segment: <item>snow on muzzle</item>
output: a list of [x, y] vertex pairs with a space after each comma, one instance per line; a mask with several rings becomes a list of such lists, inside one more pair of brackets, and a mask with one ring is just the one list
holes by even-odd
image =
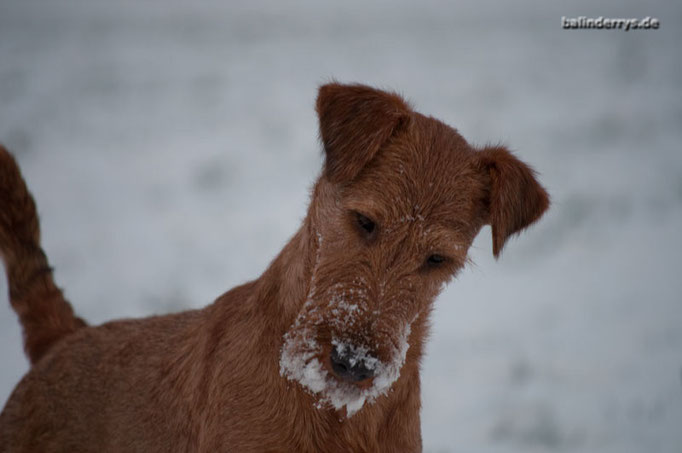
[[329, 360], [334, 374], [340, 379], [347, 382], [357, 383], [364, 382], [373, 377], [378, 359], [369, 353], [366, 347], [357, 347], [351, 343], [333, 340]]
[[297, 382], [307, 391], [317, 397], [316, 407], [320, 409], [331, 407], [337, 410], [345, 408], [347, 417], [351, 417], [367, 403], [371, 404], [380, 396], [386, 393], [398, 378], [409, 347], [408, 341], [411, 330], [411, 323], [404, 324], [386, 360], [379, 359], [368, 345], [358, 344], [333, 335], [329, 343], [322, 344], [318, 339], [318, 328], [300, 323], [298, 319], [285, 335], [280, 358], [280, 374], [290, 380]]

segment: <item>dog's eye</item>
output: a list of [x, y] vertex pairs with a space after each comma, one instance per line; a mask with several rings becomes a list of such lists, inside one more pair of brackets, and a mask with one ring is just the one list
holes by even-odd
[[437, 267], [446, 261], [446, 259], [444, 256], [437, 254], [432, 254], [427, 258], [426, 262], [427, 266], [432, 267]]
[[355, 212], [355, 220], [357, 225], [363, 233], [367, 236], [371, 236], [375, 233], [376, 229], [376, 225], [374, 221], [367, 217], [359, 213]]

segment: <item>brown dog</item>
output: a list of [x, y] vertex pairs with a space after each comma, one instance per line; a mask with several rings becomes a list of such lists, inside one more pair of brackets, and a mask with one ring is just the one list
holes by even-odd
[[431, 306], [440, 289], [465, 265], [469, 246], [484, 223], [492, 225], [493, 251], [497, 257], [508, 237], [537, 220], [548, 207], [548, 195], [535, 179], [533, 171], [502, 147], [473, 148], [455, 130], [437, 120], [415, 112], [399, 96], [359, 85], [327, 84], [320, 89], [316, 104], [326, 159], [323, 171], [314, 188], [308, 213], [299, 230], [260, 278], [228, 291], [205, 309], [145, 319], [117, 321], [92, 328], [79, 319], [54, 283], [47, 260], [40, 247], [38, 222], [34, 203], [10, 154], [0, 148], [0, 247], [8, 274], [11, 304], [19, 315], [32, 368], [16, 387], [0, 417], [0, 452], [166, 452], [170, 451], [293, 452], [421, 452], [419, 364], [428, 330]]

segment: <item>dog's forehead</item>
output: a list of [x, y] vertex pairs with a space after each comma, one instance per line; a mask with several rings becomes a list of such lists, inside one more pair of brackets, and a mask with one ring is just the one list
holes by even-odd
[[352, 199], [358, 202], [367, 204], [369, 209], [389, 210], [393, 215], [418, 214], [430, 214], [439, 217], [462, 215], [461, 211], [480, 197], [479, 193], [482, 189], [476, 159], [476, 153], [466, 141], [456, 130], [437, 120], [416, 114], [407, 129], [398, 135], [380, 151], [376, 158], [366, 167], [352, 189]]

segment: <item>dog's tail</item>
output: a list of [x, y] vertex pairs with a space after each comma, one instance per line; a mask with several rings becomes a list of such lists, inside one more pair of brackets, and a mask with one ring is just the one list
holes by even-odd
[[34, 201], [26, 186], [17, 164], [12, 155], [0, 144], [0, 254], [4, 261], [8, 282], [10, 303], [18, 315], [23, 328], [24, 348], [32, 364], [38, 361], [54, 343], [85, 325], [81, 319], [75, 317], [71, 306], [53, 280], [52, 271], [40, 244], [39, 222]]

